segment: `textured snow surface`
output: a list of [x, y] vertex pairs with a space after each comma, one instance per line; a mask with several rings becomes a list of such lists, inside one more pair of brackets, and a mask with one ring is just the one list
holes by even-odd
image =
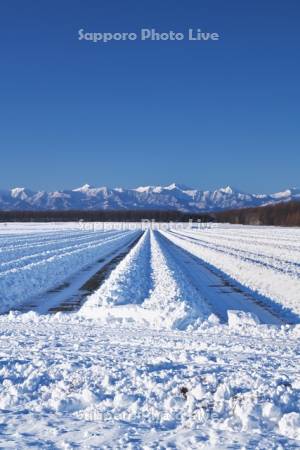
[[59, 285], [70, 276], [114, 251], [128, 243], [138, 236], [139, 231], [113, 231], [101, 232], [69, 231], [64, 230], [41, 233], [33, 233], [29, 235], [18, 235], [0, 234], [0, 312], [4, 311]]
[[[0, 448], [9, 449], [139, 449], [280, 449], [300, 448], [300, 348], [299, 299], [300, 229], [293, 229], [220, 225], [211, 229], [191, 230], [147, 231], [78, 312], [40, 315], [32, 311], [25, 313], [13, 311], [0, 316]], [[120, 225], [113, 229], [108, 223], [102, 230], [78, 229], [78, 224], [0, 224], [0, 301], [3, 309], [23, 302], [39, 294], [40, 301], [45, 302], [46, 292], [101, 258], [127, 246], [141, 234], [139, 229], [127, 230]], [[222, 324], [218, 318], [226, 311], [226, 318]], [[280, 325], [290, 320], [298, 325]], [[234, 283], [239, 283], [240, 289], [236, 289]]]
[[0, 409], [1, 419], [0, 448], [87, 449], [196, 449], [227, 448], [268, 449], [298, 448], [300, 444], [299, 427], [300, 402], [299, 343], [300, 330], [298, 326], [276, 327], [244, 324], [236, 329], [204, 322], [201, 329], [196, 332], [152, 330], [145, 328], [97, 325], [95, 321], [75, 319], [73, 315], [38, 316], [34, 313], [21, 314], [11, 313], [0, 318], [1, 367]]
[[185, 329], [189, 326], [197, 327], [210, 313], [209, 308], [196, 290], [191, 286], [178, 265], [168, 254], [168, 247], [157, 232], [147, 231], [139, 242], [131, 251], [107, 280], [87, 301], [80, 311], [79, 315], [101, 319], [106, 322], [111, 320], [141, 322], [146, 326], [151, 326], [157, 328]]
[[217, 268], [230, 277], [264, 297], [263, 301], [278, 310], [288, 318], [300, 317], [300, 228], [261, 227], [220, 225], [211, 229], [192, 231], [173, 230], [164, 233], [172, 242]]

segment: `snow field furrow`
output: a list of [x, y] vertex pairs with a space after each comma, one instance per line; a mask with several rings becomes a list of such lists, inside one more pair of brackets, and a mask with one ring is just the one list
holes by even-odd
[[1, 251], [0, 255], [2, 256], [2, 253], [7, 254], [13, 252], [31, 250], [38, 247], [43, 246], [51, 247], [57, 245], [61, 245], [65, 242], [71, 242], [73, 241], [89, 239], [92, 233], [88, 235], [89, 234], [85, 234], [78, 233], [74, 235], [59, 234], [53, 233], [52, 234], [51, 238], [47, 239], [46, 237], [42, 236], [27, 242], [24, 244], [16, 245], [15, 243], [11, 243], [7, 246], [1, 245]]
[[[241, 259], [259, 264], [263, 266], [271, 268], [280, 272], [287, 273], [289, 272], [292, 275], [300, 278], [300, 267], [299, 258], [295, 253], [293, 256], [297, 262], [295, 262], [288, 260], [287, 261], [282, 258], [280, 258], [259, 253], [258, 250], [254, 251], [249, 251], [242, 250], [237, 242], [235, 248], [231, 245], [218, 244], [216, 241], [212, 242], [208, 242], [203, 235], [195, 237], [190, 235], [187, 233], [180, 233], [173, 231], [174, 234], [177, 235], [183, 239], [199, 244], [201, 246], [217, 251], [222, 254], [224, 253], [229, 255], [236, 256]], [[287, 252], [286, 257], [290, 257], [290, 252]]]
[[9, 308], [20, 304], [57, 286], [72, 275], [78, 272], [88, 265], [94, 263], [100, 258], [106, 257], [110, 253], [130, 242], [138, 236], [139, 232], [129, 231], [116, 236], [113, 236], [104, 240], [100, 237], [98, 242], [83, 248], [75, 248], [71, 251], [51, 256], [48, 258], [28, 265], [19, 269], [12, 269], [8, 271], [0, 273], [0, 311], [5, 311]]
[[[217, 229], [213, 228], [212, 230], [206, 230], [204, 234], [203, 231], [187, 230], [180, 231], [180, 234], [192, 236], [196, 238], [202, 239], [208, 242], [213, 242], [224, 243], [231, 246], [239, 245], [239, 248], [243, 248], [244, 250], [263, 251], [266, 256], [278, 256], [279, 258], [287, 256], [287, 258], [296, 256], [295, 260], [299, 260], [300, 250], [300, 243], [296, 241], [295, 237], [289, 240], [289, 243], [283, 243], [280, 237], [275, 236], [268, 239], [247, 233], [240, 233], [236, 232], [233, 236], [231, 233], [215, 233]], [[276, 246], [274, 245], [274, 241], [276, 242]], [[295, 251], [297, 255], [293, 255]], [[300, 234], [299, 236], [299, 241], [300, 241]]]
[[61, 249], [59, 249], [55, 252], [46, 253], [45, 258], [42, 254], [36, 255], [38, 256], [37, 260], [30, 263], [25, 262], [25, 264], [18, 268], [14, 267], [11, 269], [5, 270], [2, 272], [0, 272], [0, 275], [5, 275], [10, 273], [8, 272], [15, 272], [16, 269], [21, 270], [25, 270], [34, 266], [34, 265], [38, 265], [49, 260], [52, 260], [52, 258], [63, 257], [86, 249], [87, 250], [94, 247], [94, 246], [98, 247], [100, 243], [104, 243], [113, 241], [119, 237], [119, 236], [112, 236], [106, 237], [100, 236], [99, 239], [93, 240], [85, 244], [74, 245], [69, 247], [65, 247]]
[[[274, 236], [268, 239], [253, 235], [249, 235], [244, 229], [244, 233], [237, 233], [232, 236], [229, 232], [228, 235], [215, 232], [216, 228], [211, 230], [201, 231], [183, 230], [178, 233], [189, 236], [209, 242], [216, 243], [235, 248], [258, 253], [263, 253], [264, 256], [277, 257], [280, 259], [290, 261], [299, 262], [300, 252], [300, 243], [294, 238], [298, 235], [296, 234], [293, 239], [289, 240], [289, 244], [283, 244], [279, 236]], [[299, 239], [300, 241], [300, 234]]]
[[[28, 234], [26, 238], [22, 238], [23, 235], [13, 234], [2, 235], [2, 240], [0, 237], [0, 253], [3, 248], [4, 251], [13, 250], [31, 247], [34, 245], [49, 245], [66, 241], [81, 239], [87, 239], [96, 234], [100, 235], [103, 234], [116, 234], [124, 231], [122, 228], [106, 227], [102, 223], [98, 228], [97, 223], [94, 227], [87, 227], [87, 229], [80, 229], [77, 223], [75, 227], [69, 229], [60, 223], [59, 227], [55, 227], [49, 232], [42, 231]], [[24, 224], [25, 228], [28, 224]]]
[[266, 303], [270, 298], [273, 303], [269, 305], [274, 307], [274, 301], [278, 306], [279, 313], [284, 313], [285, 317], [295, 319], [294, 314], [300, 316], [300, 304], [299, 299], [300, 285], [300, 281], [299, 277], [291, 274], [291, 272], [281, 272], [273, 267], [263, 265], [258, 261], [243, 258], [238, 253], [234, 254], [223, 252], [220, 258], [220, 251], [198, 242], [184, 239], [184, 237], [171, 232], [162, 232], [169, 240], [179, 246], [217, 268], [248, 288], [258, 293], [264, 297]]
[[84, 244], [85, 242], [89, 242], [97, 238], [98, 240], [102, 238], [104, 239], [108, 237], [120, 234], [120, 232], [100, 232], [96, 233], [79, 233], [70, 237], [67, 234], [55, 236], [55, 239], [48, 240], [42, 239], [37, 241], [33, 241], [30, 245], [24, 246], [19, 247], [13, 246], [8, 249], [2, 248], [0, 250], [0, 262], [2, 263], [11, 262], [17, 260], [26, 256], [33, 256], [41, 253], [44, 251], [49, 251], [63, 249], [75, 244], [75, 245]]
[[91, 296], [78, 313], [87, 317], [101, 319], [105, 321], [115, 320], [131, 322], [133, 321], [146, 323], [150, 326], [156, 328], [179, 329], [186, 329], [189, 325], [198, 326], [210, 313], [209, 309], [197, 291], [191, 286], [178, 265], [168, 253], [166, 244], [162, 242], [158, 234], [148, 231], [140, 241], [117, 267], [99, 289]]
[[61, 246], [57, 245], [55, 246], [57, 247], [51, 250], [47, 250], [30, 255], [25, 256], [2, 263], [1, 266], [0, 273], [5, 272], [12, 269], [22, 268], [35, 263], [36, 262], [40, 262], [48, 259], [52, 256], [64, 255], [65, 254], [77, 250], [91, 247], [96, 244], [97, 246], [100, 241], [105, 242], [115, 238], [115, 234], [106, 234], [100, 235], [96, 238], [96, 236], [91, 237], [85, 242], [79, 244], [76, 240], [70, 245], [65, 245]]
[[255, 226], [224, 224], [215, 224], [211, 229], [210, 227], [211, 232], [216, 235], [234, 237], [238, 238], [241, 237], [245, 239], [250, 238], [254, 240], [258, 240], [262, 239], [266, 241], [273, 242], [275, 241], [283, 244], [286, 243], [287, 245], [292, 244], [298, 246], [300, 237], [300, 228], [268, 226]]
[[52, 232], [46, 233], [32, 233], [28, 235], [21, 236], [17, 235], [13, 235], [9, 237], [3, 235], [0, 241], [0, 247], [6, 250], [29, 247], [34, 244], [58, 242], [65, 240], [75, 238], [79, 236], [89, 235], [92, 233], [84, 233], [81, 231], [72, 232], [68, 231], [62, 232], [53, 230]]

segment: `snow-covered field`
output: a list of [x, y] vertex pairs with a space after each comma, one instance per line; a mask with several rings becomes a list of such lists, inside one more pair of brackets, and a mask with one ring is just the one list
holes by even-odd
[[274, 227], [254, 227], [221, 225], [216, 228], [202, 232], [196, 231], [192, 232], [172, 230], [166, 234], [171, 241], [212, 265], [247, 287], [255, 291], [265, 297], [265, 302], [276, 308], [287, 318], [293, 318], [295, 314], [300, 317], [300, 229], [293, 229]]
[[[172, 449], [250, 448], [271, 449], [300, 448], [300, 229], [295, 229], [220, 225], [198, 230], [179, 227], [142, 233], [141, 226], [122, 227], [109, 224], [93, 228], [75, 224], [0, 224], [0, 332], [1, 347], [0, 374], [0, 448], [86, 449]], [[68, 313], [50, 314], [49, 293], [52, 303], [67, 303], [70, 290], [74, 293], [88, 277], [105, 269], [122, 251], [125, 256], [87, 295], [82, 308]]]
[[90, 264], [108, 256], [112, 252], [129, 242], [138, 235], [138, 231], [124, 231], [88, 232], [77, 230], [73, 231], [59, 231], [52, 233], [33, 233], [29, 235], [13, 237], [0, 234], [0, 261], [1, 265], [0, 274], [0, 291], [1, 299], [0, 312], [14, 306], [43, 293], [50, 289], [55, 287], [72, 275]]

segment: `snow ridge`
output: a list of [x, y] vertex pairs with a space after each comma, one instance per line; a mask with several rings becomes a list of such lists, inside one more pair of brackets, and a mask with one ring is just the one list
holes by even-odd
[[152, 248], [151, 260], [153, 288], [149, 298], [143, 303], [143, 307], [150, 309], [156, 309], [160, 311], [159, 315], [164, 324], [169, 328], [174, 329], [185, 329], [190, 325], [200, 324], [209, 314], [209, 310], [204, 301], [188, 282], [176, 262], [170, 257], [159, 233], [155, 234], [151, 232], [151, 250]]
[[83, 307], [82, 311], [101, 306], [129, 304], [136, 304], [141, 303], [148, 294], [150, 289], [150, 268], [149, 264], [150, 254], [150, 236], [149, 231], [146, 231], [140, 240], [121, 262], [118, 265], [111, 275], [96, 292], [91, 295]]
[[[209, 314], [209, 309], [197, 291], [193, 289], [175, 261], [170, 257], [159, 233], [148, 230], [139, 242], [115, 269], [103, 285], [93, 294], [89, 298], [78, 314], [87, 317], [109, 322], [113, 320], [130, 323], [134, 322], [146, 324], [154, 328], [177, 329], [186, 329], [190, 326], [198, 327]], [[147, 279], [152, 283], [150, 287]]]

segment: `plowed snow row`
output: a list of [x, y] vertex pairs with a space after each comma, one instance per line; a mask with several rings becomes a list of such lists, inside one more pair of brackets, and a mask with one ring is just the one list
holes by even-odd
[[22, 267], [36, 261], [40, 261], [48, 258], [53, 255], [63, 254], [74, 249], [75, 247], [78, 249], [87, 247], [99, 242], [104, 241], [120, 234], [119, 232], [109, 232], [105, 233], [92, 233], [87, 236], [76, 236], [69, 239], [64, 237], [53, 242], [39, 243], [33, 242], [28, 248], [14, 248], [4, 251], [4, 248], [0, 254], [1, 272], [13, 268], [13, 269]]
[[90, 232], [78, 231], [74, 233], [67, 232], [59, 233], [54, 232], [50, 234], [46, 234], [41, 233], [33, 238], [26, 240], [26, 242], [21, 242], [18, 240], [7, 241], [6, 239], [0, 238], [0, 261], [2, 262], [9, 261], [14, 258], [21, 256], [36, 254], [43, 251], [59, 250], [67, 246], [88, 242], [97, 239], [103, 238], [120, 233], [120, 231], [111, 230], [104, 232]]
[[142, 239], [120, 264], [102, 286], [87, 301], [79, 313], [87, 317], [98, 318], [106, 321], [117, 320], [121, 322], [143, 322], [153, 327], [162, 328], [185, 329], [190, 325], [194, 327], [209, 315], [209, 309], [197, 291], [193, 289], [181, 270], [179, 265], [168, 254], [167, 246], [163, 243], [158, 233], [147, 232]]

